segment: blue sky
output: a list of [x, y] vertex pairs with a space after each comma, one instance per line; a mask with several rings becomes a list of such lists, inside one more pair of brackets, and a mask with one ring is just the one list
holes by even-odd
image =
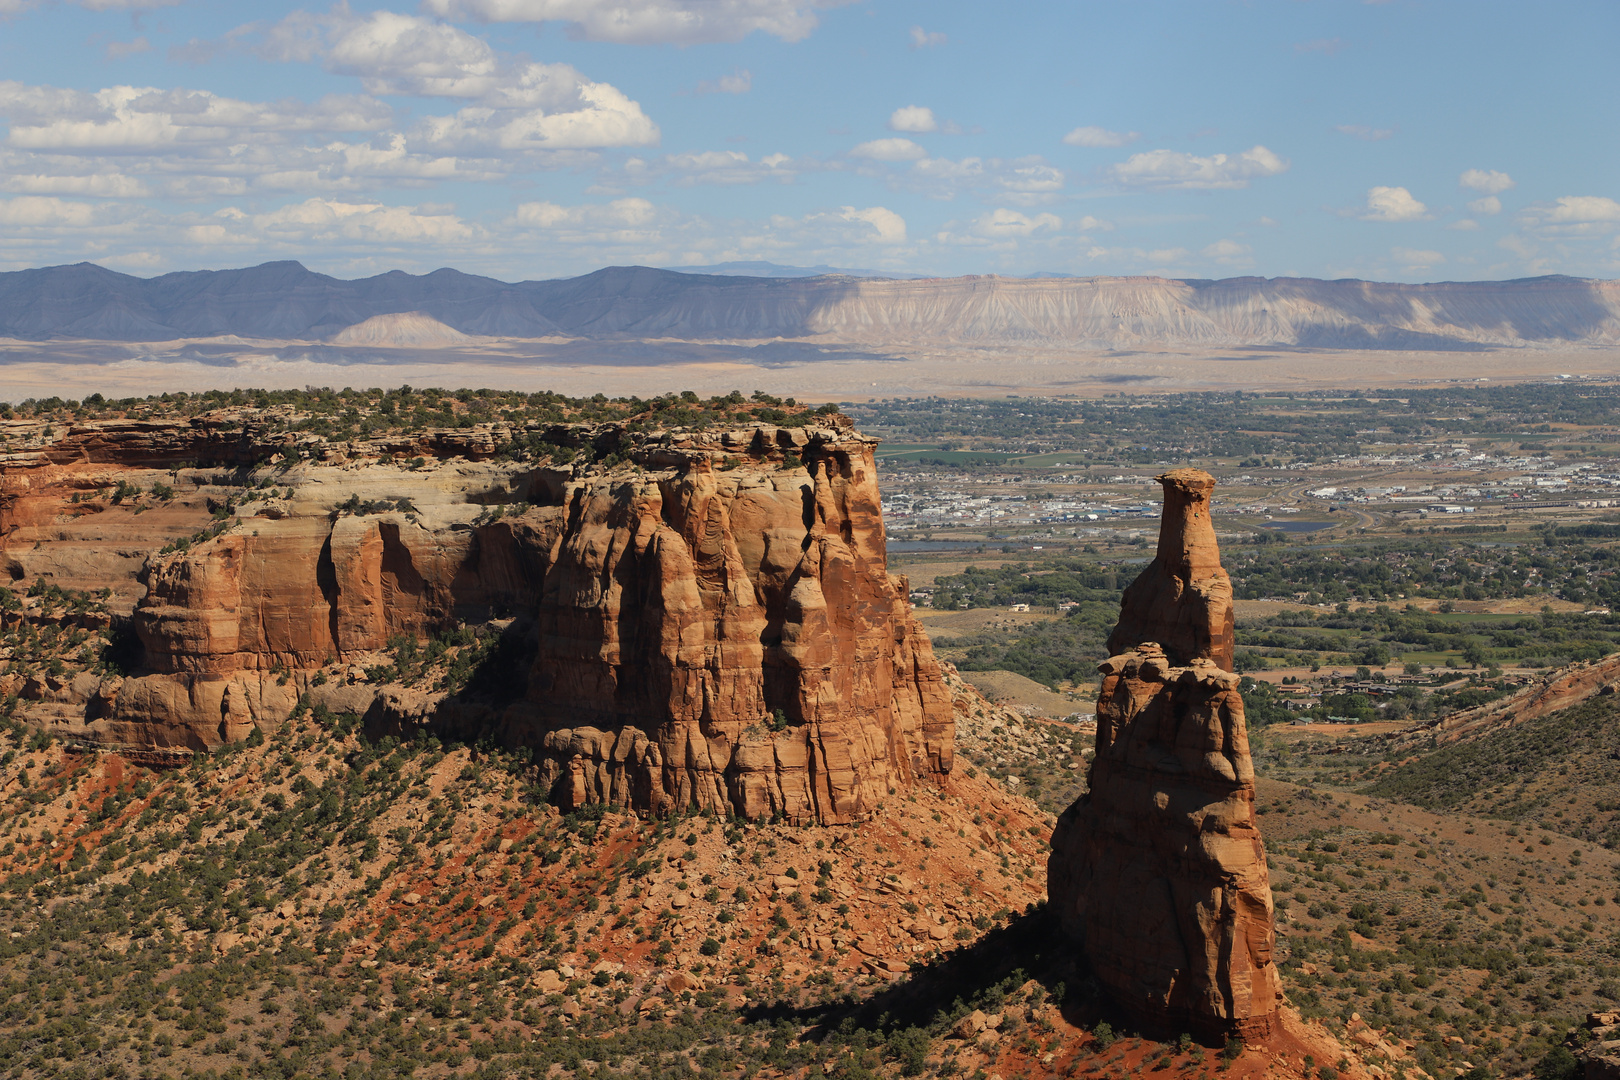
[[1611, 0], [1530, 4], [1465, 0], [1204, 0], [1175, 3], [836, 3], [807, 0], [413, 0], [396, 5], [0, 0], [0, 270], [89, 260], [139, 275], [293, 258], [338, 276], [450, 266], [510, 279], [558, 277], [614, 264], [695, 265], [750, 259], [938, 274], [1296, 275], [1406, 281], [1507, 278], [1551, 273], [1620, 278], [1620, 7]]

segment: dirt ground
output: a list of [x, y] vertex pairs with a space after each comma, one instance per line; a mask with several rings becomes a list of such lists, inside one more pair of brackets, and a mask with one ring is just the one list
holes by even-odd
[[993, 671], [960, 671], [961, 677], [980, 691], [993, 703], [1031, 706], [1042, 715], [1060, 719], [1076, 712], [1090, 712], [1093, 704], [1083, 694], [1072, 697], [1053, 692], [1043, 685], [1015, 672], [997, 670]]

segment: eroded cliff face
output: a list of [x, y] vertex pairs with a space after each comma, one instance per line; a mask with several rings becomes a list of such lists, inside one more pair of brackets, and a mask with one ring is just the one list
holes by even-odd
[[1231, 591], [1208, 520], [1208, 497], [1215, 481], [1197, 470], [1177, 470], [1159, 478], [1166, 492], [1158, 556], [1125, 593], [1119, 624], [1108, 642], [1114, 655], [1100, 665], [1096, 752], [1089, 774], [1089, 791], [1060, 817], [1054, 832], [1048, 879], [1051, 901], [1065, 929], [1079, 941], [1095, 974], [1127, 1009], [1149, 1024], [1214, 1040], [1270, 1035], [1282, 992], [1273, 956], [1275, 933], [1265, 854], [1254, 813], [1254, 780], [1238, 676], [1229, 671], [1232, 639]]
[[[475, 432], [453, 447], [419, 442], [360, 454], [325, 446], [277, 474], [268, 494], [234, 507], [220, 534], [146, 560], [132, 619], [144, 656], [134, 676], [101, 680], [76, 718], [57, 717], [78, 737], [134, 747], [208, 749], [284, 720], [303, 695], [336, 711], [356, 711], [381, 728], [426, 727], [534, 748], [542, 780], [565, 807], [603, 801], [656, 811], [694, 806], [797, 821], [843, 822], [863, 816], [895, 787], [949, 774], [953, 755], [952, 704], [925, 636], [911, 616], [904, 579], [888, 575], [873, 446], [836, 417], [804, 428], [758, 426], [726, 432], [638, 432], [614, 425], [552, 427], [539, 435], [613, 464], [546, 465], [492, 459], [509, 432]], [[388, 685], [374, 673], [385, 648], [470, 624], [499, 639], [468, 686]], [[28, 541], [24, 510], [85, 461], [82, 452], [38, 453], [8, 471], [10, 535]]]

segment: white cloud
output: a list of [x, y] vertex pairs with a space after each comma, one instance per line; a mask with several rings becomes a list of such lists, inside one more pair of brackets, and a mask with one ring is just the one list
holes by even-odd
[[1428, 208], [1421, 202], [1414, 198], [1405, 187], [1376, 186], [1368, 190], [1365, 208], [1358, 213], [1362, 220], [1382, 222], [1406, 222], [1420, 220], [1428, 216]]
[[1235, 266], [1248, 266], [1254, 261], [1249, 257], [1252, 253], [1252, 248], [1229, 238], [1225, 238], [1208, 245], [1200, 251], [1202, 255], [1224, 265]]
[[1446, 225], [1445, 228], [1452, 231], [1479, 231], [1482, 227], [1477, 221], [1467, 218], [1463, 218]]
[[1020, 212], [1004, 208], [998, 208], [976, 220], [971, 227], [973, 234], [990, 239], [1012, 239], [1028, 237], [1038, 232], [1048, 232], [1060, 229], [1063, 223], [1059, 216], [1049, 213], [1041, 213], [1031, 217]]
[[1155, 150], [1137, 154], [1109, 169], [1109, 175], [1117, 182], [1130, 186], [1170, 189], [1231, 189], [1247, 187], [1251, 179], [1276, 175], [1288, 170], [1290, 163], [1263, 146], [1258, 145], [1235, 156], [1224, 154], [1202, 157], [1171, 150]]
[[698, 83], [694, 92], [699, 95], [714, 93], [741, 94], [749, 92], [752, 87], [752, 74], [750, 70], [738, 67], [733, 69], [731, 73], [716, 80], [705, 80]]
[[378, 203], [347, 203], [329, 199], [311, 198], [302, 203], [285, 206], [269, 213], [254, 215], [249, 218], [255, 228], [271, 235], [279, 233], [294, 234], [309, 242], [368, 239], [385, 243], [406, 241], [437, 242], [470, 239], [475, 230], [454, 214], [404, 206], [389, 206]]
[[[1061, 198], [1067, 175], [1037, 155], [1013, 159], [966, 157], [959, 159], [926, 156], [920, 147], [908, 140], [880, 140], [857, 148], [853, 153], [870, 161], [897, 164], [911, 163], [909, 168], [886, 169], [878, 165], [862, 165], [857, 168], [865, 175], [881, 175], [892, 189], [922, 193], [932, 198], [951, 199], [968, 192], [979, 195], [991, 204], [1033, 206], [1051, 203]], [[874, 147], [876, 152], [864, 152], [866, 147]], [[891, 143], [906, 144], [902, 146], [879, 145]]]
[[934, 32], [926, 31], [921, 25], [913, 25], [909, 30], [910, 42], [910, 48], [914, 50], [940, 46], [946, 43], [948, 37], [942, 32]]
[[0, 82], [0, 114], [10, 118], [9, 144], [16, 148], [71, 153], [91, 151], [126, 153], [194, 147], [221, 147], [246, 138], [265, 139], [314, 132], [363, 132], [380, 130], [391, 118], [391, 110], [372, 99], [330, 95], [311, 104], [294, 101], [259, 103], [221, 97], [205, 91], [118, 86], [91, 93], [10, 82]]
[[1062, 171], [1045, 163], [1038, 155], [1011, 160], [996, 176], [996, 185], [1005, 191], [1033, 195], [1045, 195], [1057, 192], [1064, 186], [1065, 177]]
[[1390, 250], [1393, 258], [1409, 272], [1425, 270], [1445, 262], [1445, 256], [1438, 251], [1406, 248], [1402, 247], [1395, 247]]
[[1499, 214], [1503, 208], [1501, 202], [1495, 195], [1490, 195], [1471, 201], [1467, 204], [1468, 209], [1477, 214], [1488, 216]]
[[101, 216], [96, 205], [41, 196], [21, 196], [7, 200], [0, 200], [0, 225], [24, 229], [43, 227], [64, 228], [87, 228], [96, 225]]
[[1137, 141], [1142, 137], [1139, 132], [1115, 132], [1099, 126], [1081, 126], [1073, 129], [1064, 136], [1062, 140], [1067, 145], [1090, 148], [1118, 148]]
[[834, 215], [813, 215], [805, 219], [807, 223], [836, 220], [851, 223], [861, 223], [870, 227], [871, 235], [857, 233], [857, 239], [861, 242], [895, 245], [906, 241], [906, 223], [900, 215], [882, 206], [860, 209], [850, 206], [844, 206]]
[[18, 193], [60, 195], [79, 195], [108, 198], [142, 198], [152, 195], [150, 187], [139, 179], [118, 173], [97, 173], [90, 175], [5, 174], [0, 184], [5, 190]]
[[615, 0], [611, 3], [600, 0], [423, 0], [423, 10], [444, 17], [492, 22], [565, 22], [571, 36], [586, 40], [636, 44], [691, 44], [738, 41], [758, 31], [791, 42], [806, 38], [818, 24], [816, 9], [836, 7], [850, 0]]
[[894, 162], [915, 161], [928, 156], [923, 147], [908, 138], [886, 138], [861, 143], [850, 151], [850, 156], [883, 162]]
[[679, 185], [712, 184], [728, 185], [756, 183], [767, 180], [791, 180], [796, 174], [795, 163], [787, 155], [775, 154], [769, 155], [757, 162], [751, 161], [746, 154], [738, 151], [703, 151], [663, 156], [652, 171], [670, 178]]
[[446, 23], [381, 10], [360, 18], [341, 5], [324, 16], [296, 12], [266, 32], [259, 52], [276, 60], [321, 60], [334, 73], [358, 77], [370, 94], [453, 98], [473, 103], [450, 116], [424, 116], [413, 133], [420, 142], [442, 152], [573, 150], [656, 145], [661, 133], [637, 103], [610, 84], [591, 81], [570, 65], [537, 63], [526, 58], [500, 55], [485, 41]]
[[897, 132], [920, 133], [935, 132], [939, 127], [931, 108], [911, 105], [896, 109], [891, 115], [888, 122], [889, 129]]
[[1529, 208], [1525, 212], [1525, 217], [1537, 225], [1568, 226], [1620, 222], [1620, 202], [1610, 198], [1597, 196], [1567, 196], [1558, 198], [1552, 205], [1542, 204]]
[[1336, 131], [1366, 141], [1380, 141], [1391, 137], [1396, 131], [1392, 128], [1375, 128], [1362, 124], [1344, 124], [1336, 126]]
[[514, 225], [552, 230], [590, 226], [619, 228], [648, 226], [656, 219], [657, 211], [653, 204], [647, 200], [639, 198], [624, 198], [605, 204], [590, 204], [568, 207], [548, 202], [533, 202], [520, 205], [511, 220]]
[[1469, 169], [1460, 174], [1459, 186], [1490, 195], [1498, 195], [1517, 186], [1508, 174], [1498, 171], [1475, 169]]

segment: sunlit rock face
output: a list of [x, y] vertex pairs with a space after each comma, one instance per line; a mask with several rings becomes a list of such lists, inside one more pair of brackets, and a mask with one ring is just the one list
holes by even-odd
[[1158, 556], [1125, 592], [1119, 623], [1110, 638], [1097, 709], [1097, 743], [1087, 793], [1059, 817], [1048, 868], [1050, 900], [1065, 930], [1078, 941], [1094, 974], [1126, 1009], [1148, 1024], [1213, 1040], [1268, 1035], [1274, 1027], [1281, 991], [1275, 964], [1273, 910], [1265, 854], [1254, 813], [1254, 778], [1237, 675], [1230, 671], [1233, 623], [1230, 582], [1221, 566], [1208, 508], [1214, 478], [1197, 470], [1177, 470], [1159, 478], [1166, 492]]
[[[304, 697], [388, 731], [424, 728], [532, 749], [540, 782], [566, 807], [598, 802], [659, 811], [699, 808], [801, 822], [856, 821], [901, 786], [945, 778], [953, 764], [952, 702], [925, 634], [912, 617], [905, 579], [889, 575], [874, 458], [875, 443], [834, 415], [800, 427], [651, 431], [619, 425], [559, 425], [532, 434], [596, 464], [538, 465], [496, 459], [495, 450], [514, 433], [483, 429], [405, 437], [407, 443], [314, 451], [277, 475], [276, 496], [248, 503], [199, 543], [145, 555], [131, 621], [143, 657], [130, 678], [106, 678], [57, 710], [72, 737], [136, 748], [205, 750], [282, 722]], [[61, 471], [95, 453], [104, 463], [255, 459], [251, 433], [181, 422], [141, 428], [119, 422], [77, 430], [66, 441], [7, 463], [2, 526], [57, 514], [74, 479]], [[385, 662], [391, 642], [418, 640], [465, 623], [502, 635], [503, 646], [466, 689], [388, 685], [359, 673]]]

